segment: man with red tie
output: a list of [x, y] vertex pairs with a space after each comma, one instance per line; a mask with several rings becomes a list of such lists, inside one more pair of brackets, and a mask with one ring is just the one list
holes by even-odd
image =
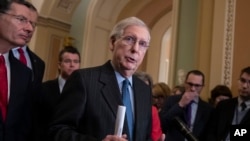
[[0, 141], [35, 141], [34, 136], [34, 129], [35, 117], [34, 113], [35, 109], [34, 103], [37, 98], [33, 93], [35, 84], [34, 81], [31, 70], [14, 57], [11, 49], [18, 46], [23, 46], [27, 44], [30, 40], [33, 34], [38, 16], [36, 8], [30, 3], [26, 1], [16, 0], [1, 0], [0, 5], [0, 74], [1, 83], [0, 98], [1, 96], [0, 105]]

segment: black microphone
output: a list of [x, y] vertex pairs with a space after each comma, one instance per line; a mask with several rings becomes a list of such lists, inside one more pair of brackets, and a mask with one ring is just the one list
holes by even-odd
[[179, 117], [175, 117], [174, 120], [176, 123], [178, 131], [189, 141], [198, 141], [198, 140], [187, 127], [187, 126]]

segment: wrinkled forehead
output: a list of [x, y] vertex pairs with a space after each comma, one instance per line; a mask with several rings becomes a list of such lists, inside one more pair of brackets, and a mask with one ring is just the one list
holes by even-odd
[[147, 41], [150, 41], [150, 34], [147, 28], [143, 26], [135, 25], [129, 25], [131, 26], [127, 26], [126, 29], [125, 27], [122, 33], [122, 35], [133, 35], [137, 37], [138, 38], [143, 39]]

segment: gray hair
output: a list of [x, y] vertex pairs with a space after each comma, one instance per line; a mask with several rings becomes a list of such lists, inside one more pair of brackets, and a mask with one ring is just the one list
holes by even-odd
[[124, 19], [117, 23], [112, 30], [110, 34], [110, 39], [114, 40], [121, 36], [123, 33], [125, 28], [127, 28], [129, 26], [134, 26], [132, 25], [144, 27], [148, 30], [149, 36], [149, 42], [150, 40], [150, 31], [148, 27], [143, 21], [136, 17], [130, 17], [125, 19]]

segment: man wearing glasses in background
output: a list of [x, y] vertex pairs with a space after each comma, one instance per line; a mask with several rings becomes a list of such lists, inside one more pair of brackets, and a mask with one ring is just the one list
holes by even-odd
[[[213, 115], [209, 123], [208, 131], [207, 132], [206, 141], [209, 141], [234, 140], [230, 138], [230, 131], [231, 125], [241, 125], [246, 126], [248, 130], [250, 126], [250, 76], [250, 66], [247, 67], [242, 69], [239, 77], [238, 84], [238, 97], [220, 102], [217, 106]], [[236, 140], [242, 140], [246, 138], [244, 138], [239, 138]], [[247, 134], [249, 135], [249, 129]], [[249, 140], [249, 137], [248, 139], [245, 140]]]
[[15, 58], [10, 50], [15, 47], [19, 46], [23, 46], [27, 44], [30, 40], [32, 36], [35, 29], [35, 24], [38, 18], [38, 14], [36, 8], [30, 3], [26, 1], [20, 0], [1, 0], [0, 3], [0, 80], [0, 141], [36, 141], [34, 133], [35, 132], [34, 128], [37, 128], [37, 121], [36, 116], [34, 112], [38, 111], [34, 105], [37, 101], [37, 93], [31, 93], [34, 92], [34, 85], [32, 81], [32, 73], [30, 69]]
[[185, 88], [185, 92], [184, 93], [180, 95], [176, 95], [168, 97], [164, 106], [160, 114], [163, 132], [166, 134], [166, 140], [169, 141], [184, 141], [186, 137], [180, 133], [180, 129], [178, 129], [177, 120], [176, 121], [177, 118], [186, 125], [187, 129], [191, 131], [193, 136], [198, 139], [201, 139], [202, 136], [206, 125], [209, 119], [211, 113], [213, 109], [212, 106], [205, 102], [199, 97], [203, 87], [204, 87], [205, 78], [203, 73], [201, 71], [197, 70], [192, 70], [187, 73], [184, 84]]

